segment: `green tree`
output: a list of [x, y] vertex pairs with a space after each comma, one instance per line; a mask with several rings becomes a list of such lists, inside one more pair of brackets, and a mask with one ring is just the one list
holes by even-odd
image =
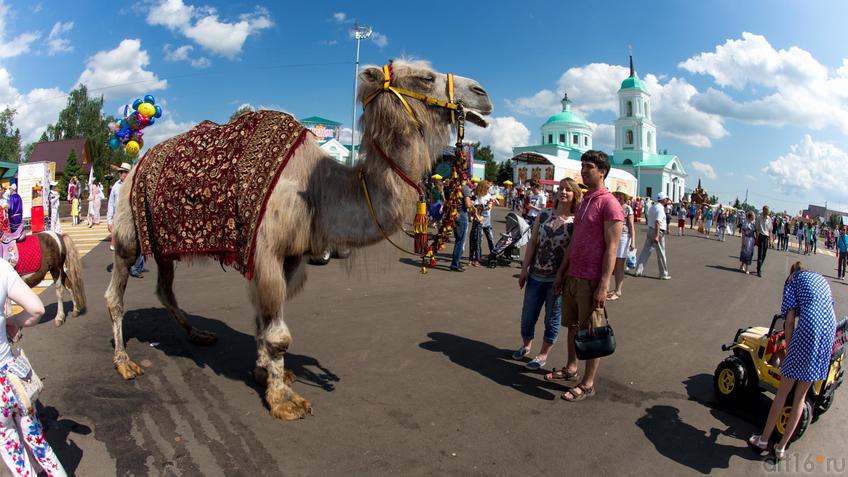
[[67, 200], [67, 195], [68, 185], [72, 177], [77, 177], [81, 176], [83, 171], [77, 161], [76, 152], [72, 149], [69, 154], [67, 160], [64, 170], [62, 172], [62, 176], [59, 182], [59, 188], [60, 198], [63, 200]]
[[231, 122], [239, 116], [245, 113], [255, 111], [255, 108], [248, 104], [244, 104], [237, 109], [237, 110], [232, 113], [228, 121]]
[[111, 132], [108, 128], [109, 123], [116, 119], [111, 116], [103, 116], [102, 111], [104, 101], [102, 95], [98, 98], [91, 98], [84, 84], [69, 93], [67, 105], [59, 114], [57, 121], [53, 124], [48, 125], [46, 136], [50, 141], [79, 138], [86, 138], [96, 177], [102, 177], [109, 172], [111, 164], [119, 164], [127, 160], [126, 154], [121, 150], [113, 150], [109, 147], [108, 140]]
[[12, 108], [7, 107], [0, 114], [0, 160], [14, 162], [20, 162], [21, 152], [21, 139], [20, 130], [14, 127], [14, 117], [16, 114], [16, 110]]
[[38, 141], [31, 143], [27, 144], [24, 148], [23, 153], [23, 157], [22, 162], [26, 163], [30, 162], [33, 150], [34, 150], [35, 144], [49, 141], [49, 139], [46, 132], [43, 132]]
[[498, 169], [497, 178], [497, 184], [503, 184], [504, 181], [508, 180], [512, 181], [514, 174], [512, 161], [508, 159], [500, 164]]
[[734, 202], [732, 207], [735, 209], [739, 209], [741, 206], [741, 204], [739, 198], [737, 197]]
[[480, 146], [480, 143], [474, 143], [473, 145], [475, 149], [475, 160], [484, 162], [485, 165], [484, 180], [495, 182], [497, 178], [498, 165], [491, 150], [490, 146]]
[[840, 219], [838, 215], [834, 213], [832, 213], [828, 219], [828, 223], [831, 228], [834, 229], [838, 228], [839, 226]]
[[719, 200], [717, 196], [713, 195], [710, 195], [708, 200], [709, 204], [713, 205], [717, 204]]

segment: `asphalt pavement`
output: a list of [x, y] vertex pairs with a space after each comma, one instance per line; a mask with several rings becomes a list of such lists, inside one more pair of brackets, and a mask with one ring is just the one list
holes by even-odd
[[[108, 282], [111, 257], [105, 241], [83, 259], [89, 312], [57, 329], [49, 321], [55, 312], [55, 293], [42, 295], [48, 305], [46, 322], [25, 332], [23, 345], [45, 383], [39, 409], [53, 447], [68, 470], [82, 476], [141, 475], [284, 475], [288, 476], [365, 475], [770, 475], [776, 470], [747, 448], [744, 439], [760, 430], [772, 396], [767, 393], [736, 409], [715, 403], [711, 375], [725, 355], [720, 346], [731, 341], [738, 327], [768, 324], [779, 308], [783, 282], [790, 265], [799, 258], [811, 269], [834, 278], [835, 259], [769, 250], [763, 278], [738, 272], [739, 236], [720, 242], [693, 235], [678, 237], [668, 237], [670, 281], [659, 281], [653, 257], [643, 278], [627, 276], [622, 299], [608, 305], [619, 346], [615, 354], [601, 362], [596, 396], [575, 404], [559, 399], [567, 387], [543, 381], [541, 372], [528, 372], [509, 356], [520, 344], [519, 321], [523, 295], [517, 285], [518, 267], [469, 268], [465, 273], [447, 272], [447, 260], [425, 275], [418, 273], [418, 261], [381, 244], [325, 266], [309, 266], [306, 290], [285, 305], [285, 317], [294, 339], [285, 362], [299, 378], [293, 387], [313, 404], [314, 415], [295, 423], [271, 419], [251, 375], [255, 358], [254, 325], [243, 276], [215, 265], [178, 265], [175, 291], [180, 304], [195, 325], [218, 332], [219, 342], [209, 347], [194, 347], [154, 297], [155, 263], [142, 279], [129, 279], [124, 330], [128, 352], [146, 371], [135, 381], [123, 381], [113, 369], [110, 322], [102, 297]], [[848, 389], [841, 389], [833, 406], [788, 451], [791, 473], [821, 474], [848, 461], [844, 430], [848, 424]], [[847, 283], [831, 280], [838, 317], [848, 314]], [[564, 331], [545, 368], [560, 367], [565, 359]], [[503, 231], [503, 209], [495, 211], [495, 235]]]

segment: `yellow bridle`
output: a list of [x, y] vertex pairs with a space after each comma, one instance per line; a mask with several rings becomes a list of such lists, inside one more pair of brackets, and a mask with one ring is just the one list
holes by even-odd
[[363, 99], [363, 111], [368, 105], [368, 104], [380, 94], [386, 92], [391, 92], [398, 98], [419, 129], [421, 125], [414, 112], [404, 96], [410, 97], [421, 101], [430, 106], [435, 106], [445, 108], [451, 110], [451, 124], [456, 123], [456, 114], [461, 111], [461, 105], [455, 101], [454, 94], [454, 74], [447, 74], [448, 92], [448, 101], [444, 101], [436, 98], [431, 97], [412, 91], [402, 89], [392, 86], [392, 74], [391, 65], [387, 64], [382, 67], [384, 76], [382, 88], [371, 93]]

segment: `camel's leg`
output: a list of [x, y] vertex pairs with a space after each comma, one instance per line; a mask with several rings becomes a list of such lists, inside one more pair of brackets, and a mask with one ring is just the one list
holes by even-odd
[[129, 270], [135, 259], [135, 255], [122, 256], [115, 252], [111, 280], [105, 295], [107, 308], [111, 316], [114, 345], [113, 363], [118, 373], [125, 379], [132, 379], [143, 374], [142, 368], [132, 361], [126, 352], [123, 338], [122, 323], [124, 311], [123, 304], [123, 298], [129, 274]]
[[269, 260], [257, 263], [255, 275], [250, 284], [252, 301], [256, 311], [257, 329], [257, 365], [256, 376], [259, 381], [266, 380], [266, 401], [273, 416], [278, 419], [293, 420], [304, 417], [312, 412], [310, 403], [293, 391], [290, 385], [295, 376], [284, 369], [284, 355], [291, 342], [291, 335], [284, 321], [283, 310], [286, 293], [286, 284], [282, 264]]
[[53, 268], [50, 273], [54, 279], [57, 297], [57, 313], [53, 323], [57, 327], [61, 326], [65, 323], [66, 315], [64, 309], [64, 287], [63, 283], [64, 279], [64, 271], [60, 268]]
[[158, 272], [158, 278], [156, 294], [160, 301], [178, 323], [187, 333], [191, 342], [200, 345], [209, 345], [214, 344], [217, 340], [217, 335], [213, 332], [196, 328], [190, 325], [184, 313], [179, 307], [175, 296], [173, 292], [174, 270], [174, 265], [173, 260], [157, 258]]

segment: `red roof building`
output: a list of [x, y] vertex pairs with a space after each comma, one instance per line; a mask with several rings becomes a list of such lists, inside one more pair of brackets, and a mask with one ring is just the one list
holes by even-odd
[[90, 151], [85, 138], [63, 140], [37, 143], [36, 142], [33, 149], [30, 162], [54, 162], [56, 165], [56, 174], [57, 178], [61, 176], [66, 164], [68, 156], [71, 150], [75, 151], [78, 162], [83, 172], [87, 173], [91, 165]]

